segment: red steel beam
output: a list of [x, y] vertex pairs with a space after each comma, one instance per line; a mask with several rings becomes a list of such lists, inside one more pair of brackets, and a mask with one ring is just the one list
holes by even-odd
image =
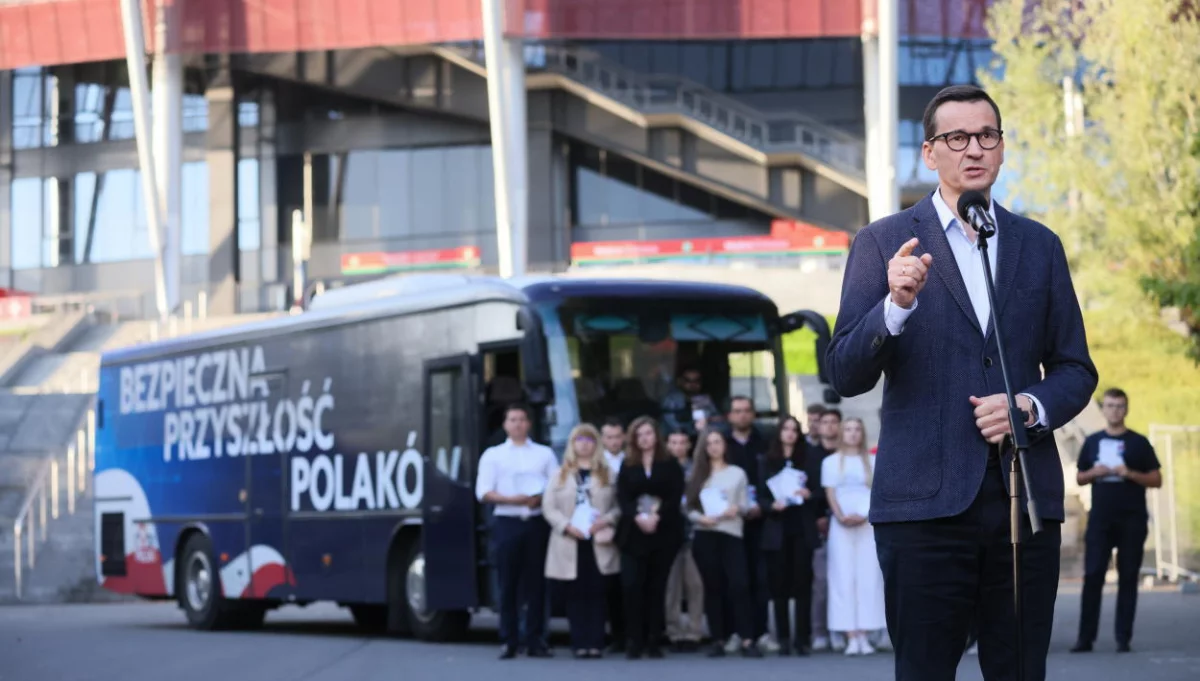
[[[284, 52], [477, 40], [481, 37], [480, 0], [167, 0], [180, 7], [182, 27], [171, 35], [169, 50], [188, 53]], [[533, 39], [742, 39], [844, 37], [860, 35], [863, 16], [862, 3], [856, 0], [505, 0], [509, 32]], [[118, 59], [124, 57], [119, 0], [10, 0], [0, 5], [0, 69]], [[983, 12], [988, 0], [895, 0], [903, 2], [900, 30], [905, 35], [984, 37]], [[154, 0], [143, 0], [148, 49], [153, 49]]]

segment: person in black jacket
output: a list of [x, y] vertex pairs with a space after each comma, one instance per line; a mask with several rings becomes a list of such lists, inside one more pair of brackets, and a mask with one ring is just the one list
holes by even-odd
[[752, 632], [756, 642], [764, 648], [770, 645], [768, 634], [769, 600], [765, 567], [762, 557], [762, 541], [763, 517], [759, 500], [763, 479], [760, 464], [766, 453], [768, 442], [755, 425], [756, 411], [753, 401], [746, 396], [738, 395], [730, 398], [729, 402], [727, 442], [729, 463], [744, 469], [749, 482], [748, 492], [751, 506], [744, 519], [744, 539], [751, 604], [752, 622]]
[[[765, 516], [761, 541], [766, 564], [767, 580], [773, 602], [780, 655], [790, 655], [793, 649], [802, 657], [810, 654], [813, 551], [817, 543], [817, 519], [822, 515], [824, 497], [820, 481], [821, 459], [809, 456], [799, 420], [790, 416], [783, 420], [777, 435], [769, 445], [762, 472], [763, 483], [759, 498]], [[790, 467], [804, 475], [803, 485], [786, 497], [777, 499], [766, 482]], [[792, 598], [796, 600], [796, 624], [793, 639], [790, 635], [789, 602]]]
[[656, 422], [651, 417], [638, 417], [629, 426], [627, 454], [618, 475], [617, 492], [621, 514], [617, 530], [617, 542], [621, 552], [621, 571], [628, 644], [625, 656], [635, 660], [645, 652], [651, 658], [663, 658], [660, 637], [665, 625], [665, 596], [670, 569], [684, 539], [681, 502], [684, 492], [684, 477], [682, 468], [668, 456]]

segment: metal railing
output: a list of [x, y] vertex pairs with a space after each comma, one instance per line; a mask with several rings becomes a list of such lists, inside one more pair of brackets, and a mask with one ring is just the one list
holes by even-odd
[[77, 498], [86, 492], [88, 478], [95, 467], [95, 409], [89, 406], [81, 426], [76, 429], [74, 441], [64, 451], [50, 454], [43, 461], [13, 523], [15, 594], [17, 601], [23, 598], [24, 571], [35, 568], [37, 546], [48, 539], [50, 520], [58, 519], [60, 514], [60, 458], [64, 459], [67, 482], [66, 506], [68, 515], [75, 515]]
[[1149, 438], [1160, 461], [1163, 480], [1162, 487], [1149, 490], [1149, 503], [1152, 520], [1149, 540], [1153, 545], [1154, 570], [1159, 578], [1178, 582], [1182, 579], [1200, 581], [1200, 504], [1195, 501], [1193, 493], [1200, 478], [1200, 425], [1173, 425], [1155, 423], [1150, 425]]
[[[759, 111], [736, 100], [681, 77], [642, 74], [613, 63], [591, 51], [563, 46], [538, 44], [526, 46], [526, 67], [562, 75], [645, 114], [675, 113], [687, 116], [764, 153], [802, 153], [839, 171], [865, 181], [865, 143], [858, 138], [798, 113], [770, 113]], [[479, 64], [485, 63], [482, 44], [459, 44], [448, 48]]]

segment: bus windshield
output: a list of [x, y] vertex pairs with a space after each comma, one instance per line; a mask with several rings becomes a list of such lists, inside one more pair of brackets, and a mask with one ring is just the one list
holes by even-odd
[[572, 426], [584, 421], [599, 427], [607, 418], [616, 417], [626, 424], [642, 414], [656, 418], [664, 428], [692, 428], [694, 411], [703, 410], [709, 423], [723, 422], [730, 396], [745, 395], [754, 401], [760, 424], [769, 426], [779, 419], [783, 385], [775, 379], [784, 373], [765, 311], [746, 305], [689, 301], [572, 300], [542, 310], [542, 315], [554, 385], [556, 421], [550, 425], [550, 438], [556, 450], [564, 443]]

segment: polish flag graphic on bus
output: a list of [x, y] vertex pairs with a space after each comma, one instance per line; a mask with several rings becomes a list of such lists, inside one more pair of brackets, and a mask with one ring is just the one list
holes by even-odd
[[[120, 468], [97, 472], [95, 480], [95, 537], [102, 537], [102, 527], [105, 514], [121, 514], [123, 521], [125, 575], [103, 575], [103, 563], [118, 557], [103, 554], [104, 546], [97, 546], [96, 571], [98, 582], [105, 588], [114, 592], [152, 596], [172, 595], [174, 591], [174, 560], [172, 555], [164, 562], [156, 525], [147, 520], [153, 517], [145, 492], [132, 475]], [[295, 585], [295, 580], [282, 555], [270, 546], [256, 545], [226, 561], [220, 566], [220, 579], [224, 596], [228, 598], [266, 597], [271, 590], [281, 585]]]

